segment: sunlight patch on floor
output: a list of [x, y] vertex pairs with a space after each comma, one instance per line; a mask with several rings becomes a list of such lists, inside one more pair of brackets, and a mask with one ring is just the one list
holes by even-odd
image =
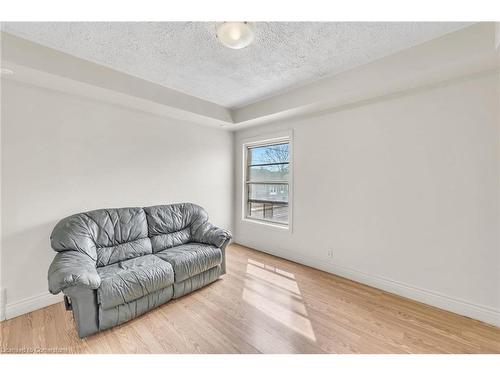
[[284, 276], [289, 278], [295, 280], [295, 275], [292, 273], [285, 271], [273, 266], [267, 265], [263, 263], [256, 261], [252, 259], [248, 259], [248, 263], [277, 273]]
[[253, 276], [266, 281], [289, 291], [293, 293], [300, 294], [297, 283], [293, 280], [281, 275], [271, 271], [251, 264], [247, 264], [246, 273]]
[[300, 291], [293, 274], [249, 259], [247, 264], [245, 286], [243, 290], [242, 297], [245, 302], [256, 308], [268, 316], [303, 336], [313, 341], [317, 341], [311, 323], [307, 315], [307, 310], [300, 297]]

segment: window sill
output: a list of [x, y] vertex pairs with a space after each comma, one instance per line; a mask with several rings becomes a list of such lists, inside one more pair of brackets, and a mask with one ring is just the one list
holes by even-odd
[[281, 230], [290, 231], [290, 225], [288, 224], [281, 224], [273, 222], [262, 220], [247, 218], [242, 218], [241, 221], [243, 223], [250, 223], [260, 225], [267, 227], [274, 228]]

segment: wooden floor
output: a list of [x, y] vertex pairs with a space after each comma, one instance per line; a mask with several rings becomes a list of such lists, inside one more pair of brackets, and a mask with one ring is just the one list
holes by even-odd
[[180, 299], [172, 301], [126, 324], [81, 340], [77, 337], [71, 313], [65, 311], [62, 302], [1, 323], [1, 352], [88, 353], [500, 353], [500, 329], [397, 296], [342, 278], [237, 245], [231, 245], [227, 251], [228, 274], [215, 283]]

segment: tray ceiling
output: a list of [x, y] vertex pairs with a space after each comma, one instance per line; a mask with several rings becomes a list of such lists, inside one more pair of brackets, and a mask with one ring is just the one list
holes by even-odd
[[220, 44], [215, 36], [215, 23], [205, 22], [120, 22], [114, 23], [92, 22], [31, 22], [2, 23], [2, 30], [20, 37], [80, 58], [94, 62], [151, 82], [230, 108], [238, 108], [300, 86], [350, 69], [465, 27], [470, 23], [422, 22], [401, 23], [275, 22], [258, 22], [253, 24], [256, 37], [254, 43], [242, 50], [229, 49]]

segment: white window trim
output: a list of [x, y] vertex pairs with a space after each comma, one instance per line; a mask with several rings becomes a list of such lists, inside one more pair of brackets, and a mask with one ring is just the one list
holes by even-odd
[[[255, 224], [288, 231], [292, 232], [293, 224], [293, 195], [294, 191], [293, 184], [293, 172], [294, 168], [293, 151], [293, 131], [291, 130], [281, 132], [268, 134], [243, 140], [241, 148], [242, 156], [242, 173], [241, 190], [242, 194], [241, 199], [241, 221], [247, 223]], [[288, 212], [288, 224], [282, 224], [275, 222], [249, 218], [246, 216], [247, 212], [247, 204], [248, 188], [246, 183], [247, 179], [247, 158], [248, 154], [247, 151], [248, 147], [253, 147], [281, 142], [281, 141], [285, 141], [289, 143], [289, 168], [288, 187], [289, 191]]]

